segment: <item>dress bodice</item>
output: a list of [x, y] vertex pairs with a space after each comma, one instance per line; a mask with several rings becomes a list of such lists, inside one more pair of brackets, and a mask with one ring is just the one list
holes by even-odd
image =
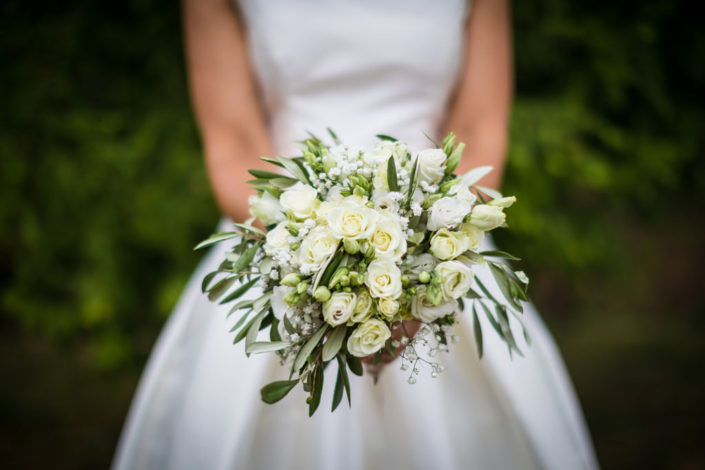
[[462, 58], [463, 32], [468, 6], [464, 0], [445, 0], [441, 2], [426, 0], [239, 0], [238, 4], [243, 18], [253, 67], [261, 92], [275, 151], [285, 153], [292, 150], [292, 142], [306, 137], [306, 130], [324, 136], [326, 127], [330, 127], [348, 144], [368, 145], [378, 133], [391, 135], [419, 146], [427, 143], [423, 134], [437, 135], [458, 75]]

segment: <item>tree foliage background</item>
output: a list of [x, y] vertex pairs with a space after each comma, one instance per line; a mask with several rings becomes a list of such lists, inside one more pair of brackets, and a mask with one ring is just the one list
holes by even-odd
[[[164, 0], [41, 2], [4, 1], [0, 6], [0, 227], [0, 373], [0, 455], [9, 468], [105, 468], [110, 460], [129, 401], [153, 342], [199, 258], [190, 248], [213, 230], [219, 215], [208, 188], [186, 89], [178, 7]], [[705, 465], [702, 355], [705, 351], [704, 227], [705, 179], [702, 89], [705, 82], [705, 41], [693, 1], [582, 1], [536, 0], [514, 2], [517, 90], [505, 189], [521, 198], [509, 212], [513, 231], [502, 234], [500, 242], [527, 260], [523, 267], [532, 274], [531, 292], [561, 348], [576, 385], [604, 468], [701, 468]]]

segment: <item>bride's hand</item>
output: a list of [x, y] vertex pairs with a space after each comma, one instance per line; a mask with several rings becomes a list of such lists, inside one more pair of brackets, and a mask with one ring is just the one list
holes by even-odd
[[[376, 377], [385, 365], [395, 360], [403, 349], [400, 345], [396, 350], [395, 354], [392, 354], [385, 348], [380, 358], [376, 362], [375, 355], [371, 355], [364, 358], [362, 360], [367, 366], [368, 371]], [[421, 326], [421, 322], [417, 320], [405, 320], [397, 324], [391, 331], [392, 336], [391, 337], [392, 340], [399, 340], [404, 336], [411, 338], [413, 338]]]

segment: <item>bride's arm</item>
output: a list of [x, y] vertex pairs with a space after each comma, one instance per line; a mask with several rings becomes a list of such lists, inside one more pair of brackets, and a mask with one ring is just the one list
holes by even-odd
[[466, 28], [466, 32], [464, 66], [455, 96], [451, 103], [445, 130], [454, 132], [460, 141], [466, 143], [467, 147], [458, 172], [463, 173], [476, 166], [491, 165], [496, 169], [483, 179], [480, 184], [496, 188], [500, 186], [505, 157], [509, 112], [512, 96], [512, 56], [509, 0], [474, 0]]
[[269, 139], [249, 66], [242, 27], [234, 10], [228, 0], [183, 0], [183, 11], [186, 55], [191, 95], [196, 116], [201, 132], [208, 173], [216, 199], [222, 211], [235, 220], [240, 221], [248, 217], [247, 195], [251, 190], [244, 184], [249, 178], [247, 170], [259, 166], [258, 156], [271, 155]]

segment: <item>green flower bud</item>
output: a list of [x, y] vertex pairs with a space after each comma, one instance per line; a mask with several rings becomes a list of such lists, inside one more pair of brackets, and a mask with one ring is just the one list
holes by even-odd
[[305, 281], [299, 282], [296, 287], [296, 291], [298, 294], [302, 294], [307, 291], [306, 290], [308, 286], [308, 282]]
[[427, 298], [433, 305], [438, 306], [442, 303], [442, 294], [439, 288], [434, 285], [430, 285], [427, 289], [426, 296]]
[[460, 143], [452, 152], [449, 156], [446, 162], [446, 168], [445, 172], [447, 175], [452, 173], [458, 166], [461, 160], [463, 151], [464, 151], [465, 145], [464, 143]]
[[296, 291], [293, 290], [287, 294], [283, 299], [288, 305], [292, 305], [296, 304], [299, 300], [299, 296], [297, 295]]
[[431, 276], [429, 272], [427, 271], [421, 271], [418, 276], [420, 282], [425, 284], [431, 281]]
[[291, 287], [294, 287], [298, 285], [301, 281], [301, 280], [300, 276], [296, 273], [289, 273], [281, 280], [280, 284]]
[[402, 285], [405, 287], [409, 285], [410, 279], [407, 275], [402, 275], [401, 278]]
[[297, 236], [302, 225], [294, 222], [289, 222], [291, 223], [288, 223], [286, 228], [292, 236]]
[[422, 208], [425, 210], [429, 209], [434, 203], [440, 199], [440, 198], [444, 195], [436, 193], [426, 198], [422, 203]]
[[415, 295], [417, 293], [417, 289], [414, 287], [412, 287], [408, 289], [408, 293], [411, 295]]
[[317, 301], [322, 303], [325, 302], [330, 299], [331, 295], [331, 293], [329, 289], [324, 286], [318, 286], [314, 292], [314, 297]]
[[349, 272], [350, 284], [353, 286], [359, 286], [363, 284], [364, 280], [363, 276], [357, 272], [353, 271]]
[[340, 284], [345, 287], [346, 287], [350, 285], [350, 276], [348, 275], [342, 275], [340, 279]]
[[352, 292], [352, 288], [350, 287], [344, 287], [343, 290], [345, 292]]
[[444, 139], [442, 144], [442, 148], [446, 155], [450, 155], [456, 142], [456, 136], [451, 131]]
[[359, 252], [359, 244], [356, 240], [352, 239], [345, 238], [343, 241], [344, 248], [347, 253], [353, 255]]
[[368, 195], [368, 193], [364, 188], [359, 185], [355, 185], [354, 189], [353, 190], [353, 194], [360, 197], [364, 197]]
[[332, 289], [335, 286], [340, 282], [342, 277], [347, 275], [349, 269], [345, 268], [338, 268], [335, 272], [331, 278], [329, 282], [328, 287]]

